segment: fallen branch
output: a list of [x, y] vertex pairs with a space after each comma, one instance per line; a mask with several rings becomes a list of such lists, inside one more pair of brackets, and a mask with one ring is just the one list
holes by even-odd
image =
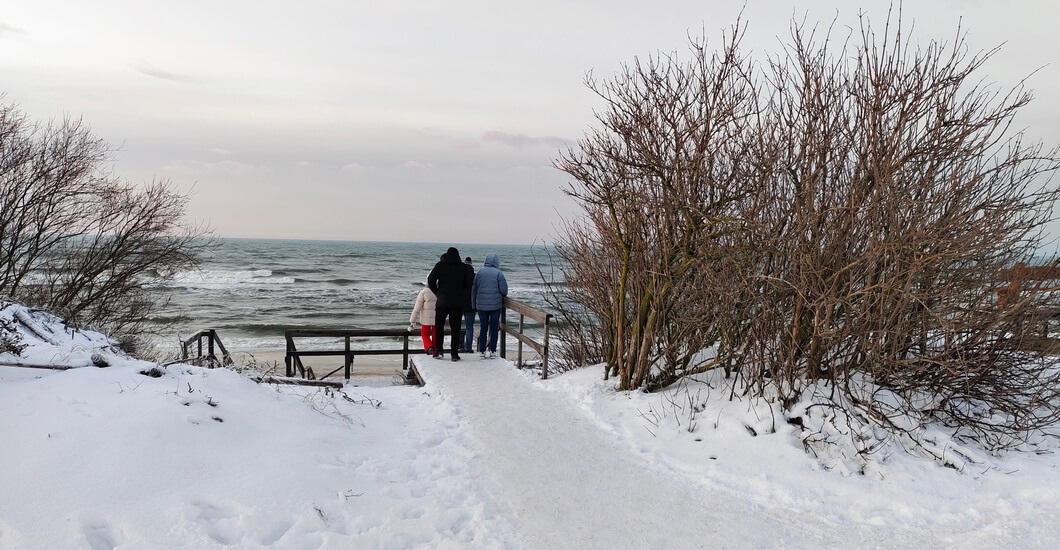
[[27, 313], [24, 309], [16, 308], [13, 312], [14, 317], [25, 327], [41, 340], [52, 345], [57, 345], [54, 337], [50, 334]]
[[81, 367], [77, 367], [66, 365], [34, 364], [28, 363], [17, 363], [0, 362], [0, 366], [11, 367], [57, 370], [67, 370]]
[[258, 383], [284, 384], [289, 385], [311, 386], [320, 387], [327, 387], [341, 389], [345, 385], [341, 382], [319, 380], [313, 380], [297, 378], [277, 377], [267, 376], [265, 377], [256, 377], [252, 379]]

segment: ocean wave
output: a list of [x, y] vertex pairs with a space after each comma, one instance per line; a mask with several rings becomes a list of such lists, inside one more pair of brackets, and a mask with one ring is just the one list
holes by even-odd
[[338, 278], [321, 281], [336, 286], [350, 286], [361, 282], [360, 280], [356, 279]]
[[[435, 244], [252, 240], [230, 240], [217, 255], [206, 259], [201, 270], [177, 273], [173, 281], [157, 290], [171, 300], [156, 320], [170, 335], [175, 330], [186, 335], [203, 328], [217, 329], [228, 349], [283, 346], [283, 330], [295, 328], [406, 328], [417, 295], [442, 248]], [[481, 259], [488, 252], [499, 252], [509, 287], [509, 297], [547, 310], [542, 293], [546, 288], [529, 253], [529, 247], [498, 245], [469, 246], [460, 250], [476, 259], [475, 269], [481, 268]]]
[[327, 274], [332, 271], [328, 268], [324, 267], [314, 268], [301, 268], [286, 267], [282, 268], [273, 268], [274, 275], [281, 276], [290, 276], [295, 277], [309, 275]]
[[273, 271], [266, 269], [256, 270], [202, 270], [183, 272], [178, 273], [173, 276], [168, 286], [176, 288], [204, 288], [211, 289], [251, 285], [255, 286], [262, 285], [282, 285], [295, 283], [295, 278], [286, 276], [278, 277], [273, 275]]

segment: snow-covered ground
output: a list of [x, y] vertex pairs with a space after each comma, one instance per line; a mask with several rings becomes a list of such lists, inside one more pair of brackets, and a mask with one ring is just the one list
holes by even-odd
[[[417, 358], [426, 386], [348, 386], [340, 391], [258, 384], [239, 372], [176, 364], [164, 368], [120, 355], [97, 333], [67, 331], [57, 319], [10, 305], [0, 310], [0, 321], [20, 330], [24, 351], [0, 354], [0, 363], [63, 364], [80, 367], [64, 371], [0, 367], [0, 549], [221, 548], [578, 548], [1054, 548], [1060, 540], [1057, 446], [1044, 439], [1035, 452], [1013, 452], [999, 457], [958, 445], [960, 471], [905, 452], [880, 452], [863, 461], [836, 445], [834, 454], [805, 452], [799, 427], [784, 422], [767, 404], [730, 399], [723, 380], [652, 394], [615, 392], [598, 367], [565, 373], [545, 381], [502, 360], [467, 357], [459, 363]], [[106, 369], [91, 366], [93, 353], [108, 362]]]

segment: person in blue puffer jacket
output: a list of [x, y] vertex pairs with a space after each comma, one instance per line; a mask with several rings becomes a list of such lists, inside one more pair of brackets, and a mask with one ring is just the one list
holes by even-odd
[[496, 354], [500, 317], [504, 306], [503, 301], [509, 291], [506, 279], [500, 268], [499, 256], [495, 253], [490, 253], [485, 256], [484, 267], [475, 274], [472, 290], [472, 306], [478, 313], [480, 323], [477, 348], [483, 358], [493, 358]]

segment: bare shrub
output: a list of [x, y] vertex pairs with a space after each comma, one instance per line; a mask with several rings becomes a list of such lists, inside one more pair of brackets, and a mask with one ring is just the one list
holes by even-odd
[[603, 99], [607, 108], [597, 115], [602, 128], [591, 132], [576, 149], [569, 150], [558, 165], [577, 181], [566, 192], [584, 207], [588, 222], [569, 224], [561, 248], [569, 265], [568, 287], [599, 320], [606, 339], [605, 354], [609, 373], [617, 376], [622, 389], [669, 382], [697, 370], [692, 364], [696, 352], [717, 340], [716, 322], [702, 315], [710, 310], [700, 306], [711, 298], [713, 275], [705, 266], [724, 259], [720, 246], [735, 221], [730, 217], [747, 189], [740, 185], [742, 164], [749, 151], [749, 122], [755, 117], [755, 94], [745, 61], [738, 55], [739, 27], [735, 27], [720, 52], [714, 53], [696, 43], [693, 62], [683, 65], [669, 55], [630, 65], [613, 81], [597, 82], [590, 78], [587, 84]]
[[35, 124], [15, 108], [0, 105], [0, 294], [53, 312], [78, 325], [92, 327], [113, 335], [134, 334], [142, 330], [146, 320], [162, 305], [149, 288], [177, 272], [196, 266], [200, 253], [211, 244], [207, 230], [187, 224], [183, 217], [189, 196], [178, 192], [169, 181], [155, 181], [139, 186], [122, 181], [106, 170], [111, 152], [107, 144], [94, 136], [81, 120], [67, 119], [60, 123]]
[[[569, 287], [566, 278], [570, 276], [585, 277], [593, 274], [573, 271], [567, 258], [572, 254], [585, 254], [584, 248], [557, 248], [554, 253], [546, 247], [541, 247], [544, 258], [540, 261], [534, 252], [535, 265], [544, 284], [543, 298], [551, 310], [557, 313], [556, 329], [551, 336], [558, 344], [550, 349], [549, 373], [557, 373], [604, 361], [604, 343], [608, 341], [601, 332], [602, 322], [581, 304], [591, 303], [591, 298], [574, 294], [591, 289], [601, 289], [602, 285], [583, 282]], [[549, 266], [550, 272], [545, 274], [544, 265]]]
[[[568, 193], [583, 207], [587, 222], [568, 225], [564, 246], [585, 253], [572, 255], [571, 293], [602, 321], [608, 371], [618, 375], [620, 389], [663, 383], [719, 365], [747, 378], [747, 391], [791, 407], [810, 385], [825, 384], [880, 423], [900, 431], [899, 415], [943, 421], [989, 446], [1006, 446], [1028, 431], [1060, 420], [1060, 372], [1051, 366], [1050, 349], [1028, 345], [1059, 306], [1055, 293], [1030, 291], [999, 301], [997, 293], [1013, 264], [1029, 261], [1042, 244], [1042, 231], [1060, 192], [1049, 180], [1060, 165], [1060, 154], [1011, 131], [1013, 116], [1032, 99], [1022, 83], [1008, 92], [985, 84], [975, 75], [996, 50], [970, 54], [960, 28], [952, 42], [919, 46], [904, 34], [900, 13], [889, 15], [881, 35], [866, 21], [842, 41], [831, 31], [793, 22], [790, 41], [778, 54], [757, 65], [739, 55], [739, 21], [716, 53], [708, 53], [703, 42], [692, 42], [692, 63], [680, 64], [673, 55], [634, 65], [609, 83], [589, 83], [606, 102], [600, 125], [559, 163], [575, 180]], [[901, 398], [901, 407], [855, 388], [862, 375]], [[696, 354], [710, 347], [710, 359]]]
[[1057, 150], [1044, 151], [1040, 144], [1025, 144], [1021, 134], [1007, 135], [1012, 118], [1032, 97], [1022, 86], [1005, 93], [985, 86], [972, 77], [994, 51], [969, 55], [961, 32], [951, 46], [934, 42], [915, 49], [897, 21], [878, 36], [865, 21], [851, 45], [830, 56], [820, 44], [830, 41], [796, 24], [786, 56], [770, 63], [771, 96], [765, 133], [775, 137], [775, 145], [758, 155], [772, 212], [751, 239], [766, 245], [758, 265], [756, 292], [767, 323], [757, 329], [744, 354], [766, 368], [746, 371], [755, 384], [777, 386], [782, 402], [797, 398], [801, 385], [825, 378], [850, 396], [849, 382], [855, 373], [867, 374], [880, 385], [906, 396], [925, 393], [932, 398], [911, 400], [897, 412], [872, 398], [852, 401], [883, 421], [914, 412], [969, 428], [978, 433], [1021, 432], [1057, 420], [1057, 374], [1040, 355], [1017, 342], [1057, 308], [1056, 296], [1032, 292], [1023, 300], [999, 303], [996, 292], [1005, 269], [1034, 255], [1058, 192], [1044, 177], [1057, 169]]

